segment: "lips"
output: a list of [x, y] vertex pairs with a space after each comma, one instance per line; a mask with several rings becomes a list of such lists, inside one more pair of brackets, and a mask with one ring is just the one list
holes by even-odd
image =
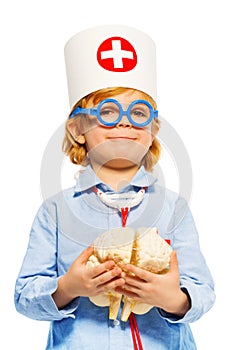
[[106, 139], [111, 140], [132, 140], [133, 141], [137, 139], [135, 137], [125, 136], [112, 136], [114, 137], [109, 137]]

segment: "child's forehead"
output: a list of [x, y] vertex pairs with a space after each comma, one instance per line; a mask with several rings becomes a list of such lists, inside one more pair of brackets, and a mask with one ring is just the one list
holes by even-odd
[[106, 93], [94, 95], [92, 97], [88, 102], [88, 104], [96, 104], [104, 100], [105, 99], [112, 98], [120, 102], [125, 102], [125, 103], [140, 99], [145, 99], [145, 95], [142, 92], [129, 89], [130, 90], [124, 91], [126, 92], [116, 93], [106, 92]]

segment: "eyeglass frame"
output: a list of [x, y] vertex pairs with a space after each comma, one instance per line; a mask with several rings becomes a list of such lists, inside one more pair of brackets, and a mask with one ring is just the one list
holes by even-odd
[[[128, 107], [127, 110], [123, 110], [122, 105], [117, 100], [113, 99], [109, 98], [111, 99], [105, 99], [100, 102], [97, 107], [98, 108], [86, 108], [78, 107], [73, 110], [69, 117], [69, 119], [75, 118], [74, 117], [78, 114], [87, 114], [96, 116], [98, 120], [102, 125], [107, 126], [114, 126], [118, 124], [121, 120], [124, 114], [125, 115], [126, 115], [129, 121], [133, 126], [140, 127], [144, 127], [148, 125], [152, 120], [158, 118], [158, 110], [153, 108], [149, 102], [145, 100], [136, 100], [131, 103]], [[142, 103], [146, 105], [149, 109], [150, 113], [150, 116], [147, 121], [144, 122], [139, 124], [132, 119], [130, 113], [131, 110], [134, 105], [139, 104], [137, 103]], [[106, 103], [111, 103], [109, 102], [115, 103], [119, 109], [119, 115], [117, 119], [113, 122], [107, 122], [101, 118], [100, 110], [102, 106]]]

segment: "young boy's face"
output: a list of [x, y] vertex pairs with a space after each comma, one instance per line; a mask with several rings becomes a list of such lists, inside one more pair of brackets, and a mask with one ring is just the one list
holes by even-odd
[[[85, 143], [86, 145], [91, 163], [97, 163], [101, 165], [106, 164], [117, 167], [123, 167], [132, 166], [132, 163], [139, 165], [151, 145], [159, 128], [154, 126], [152, 131], [152, 122], [146, 126], [141, 128], [133, 126], [129, 121], [126, 115], [123, 116], [120, 122], [116, 125], [111, 127], [100, 124], [95, 116], [85, 115], [85, 119], [82, 123], [82, 130], [79, 131], [82, 135], [78, 138], [80, 143]], [[138, 91], [132, 91], [110, 97], [121, 103], [124, 110], [126, 110], [132, 101], [143, 99], [144, 96]], [[93, 100], [89, 100], [86, 108], [90, 108], [94, 107]]]

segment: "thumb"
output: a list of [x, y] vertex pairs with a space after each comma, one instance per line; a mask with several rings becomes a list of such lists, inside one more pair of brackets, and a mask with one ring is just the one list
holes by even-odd
[[83, 251], [82, 252], [78, 257], [78, 258], [75, 260], [81, 264], [86, 264], [87, 261], [92, 254], [93, 254], [94, 250], [94, 246], [92, 245], [90, 246]]
[[170, 272], [180, 273], [179, 272], [179, 267], [178, 262], [177, 253], [176, 251], [172, 251], [170, 258]]

